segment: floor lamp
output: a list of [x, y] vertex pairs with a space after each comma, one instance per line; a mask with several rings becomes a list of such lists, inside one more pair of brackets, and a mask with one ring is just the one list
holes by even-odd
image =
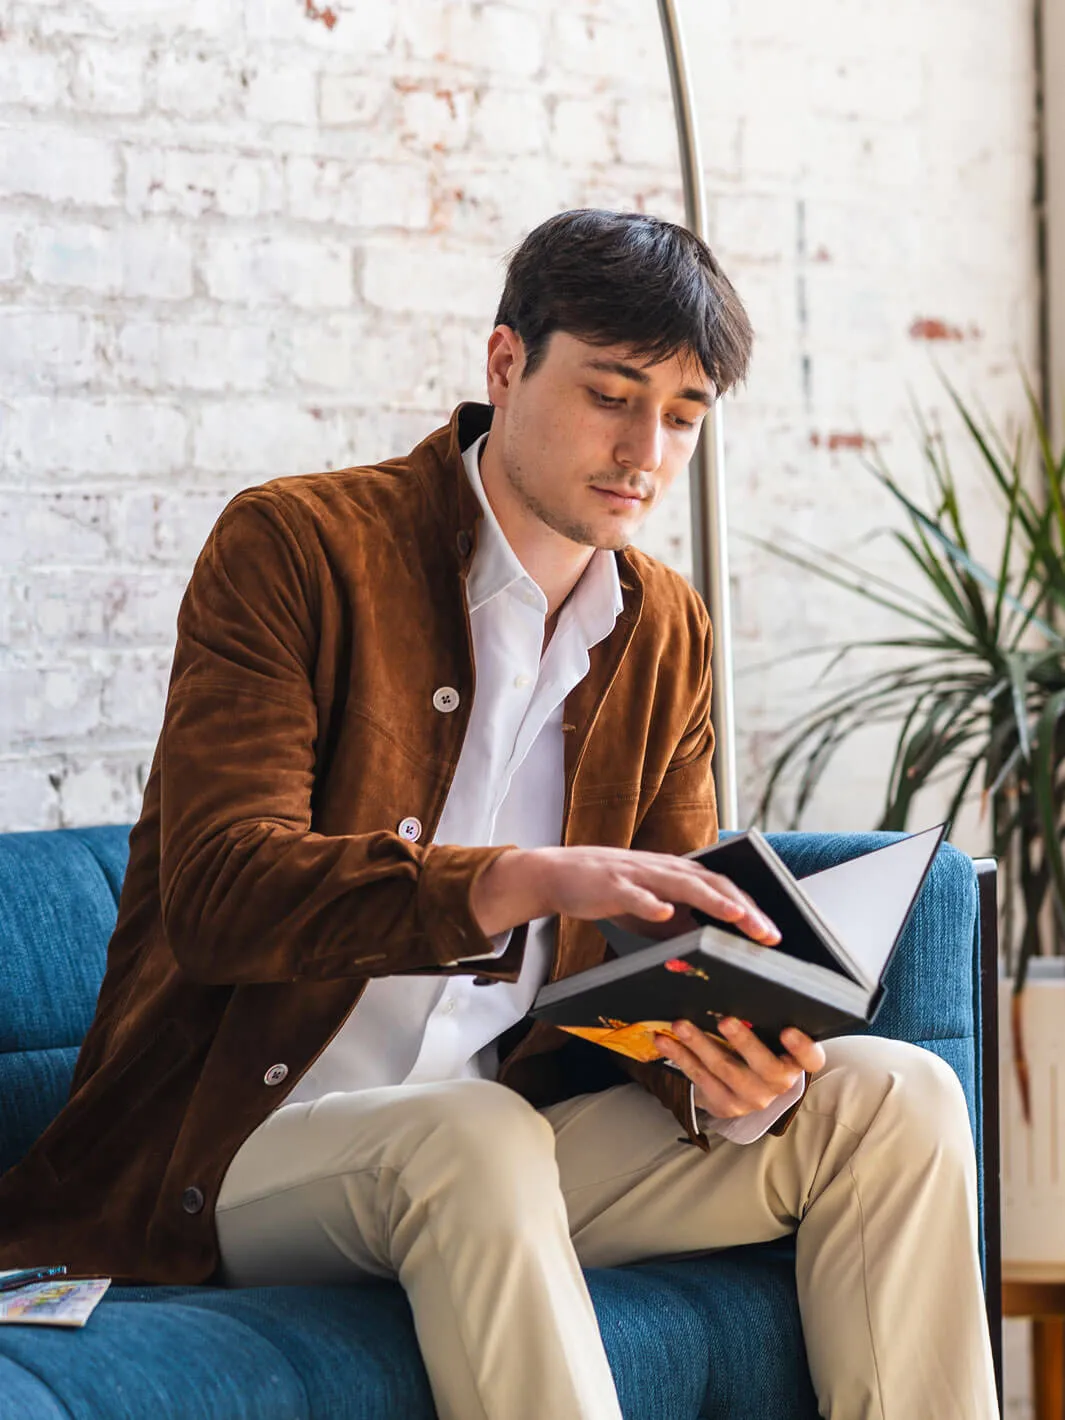
[[[727, 548], [727, 514], [725, 493], [722, 407], [718, 401], [704, 425], [689, 472], [693, 555], [693, 582], [709, 609], [714, 631], [712, 718], [716, 740], [714, 763], [720, 828], [739, 828], [735, 763], [732, 643]], [[684, 194], [686, 225], [704, 241], [708, 241], [705, 195], [697, 132], [694, 120], [686, 52], [675, 0], [659, 0], [659, 9], [669, 68]]]

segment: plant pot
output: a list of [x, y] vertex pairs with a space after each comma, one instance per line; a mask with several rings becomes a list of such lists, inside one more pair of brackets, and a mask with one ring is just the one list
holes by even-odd
[[1003, 1273], [1011, 1280], [1060, 1281], [1065, 1277], [1065, 958], [1039, 958], [1031, 962], [1022, 1005], [1022, 1030], [1030, 1077], [1031, 1123], [1024, 1121], [1012, 1050], [1010, 983], [1000, 979], [1000, 1055], [999, 1066], [1001, 1121], [1002, 1205], [1002, 1243]]

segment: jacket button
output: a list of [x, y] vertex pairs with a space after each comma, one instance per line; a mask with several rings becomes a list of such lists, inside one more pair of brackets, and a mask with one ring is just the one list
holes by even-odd
[[450, 713], [457, 709], [460, 703], [460, 697], [458, 692], [454, 687], [444, 686], [437, 689], [432, 696], [434, 708], [442, 713]]
[[264, 1076], [264, 1083], [269, 1086], [274, 1086], [279, 1084], [285, 1080], [289, 1072], [288, 1066], [282, 1062], [269, 1067]]
[[418, 817], [405, 817], [399, 824], [397, 831], [399, 836], [410, 842], [415, 842], [420, 838], [422, 831], [422, 825]]
[[470, 535], [467, 531], [463, 530], [458, 533], [456, 541], [459, 554], [464, 558], [469, 555], [472, 545], [472, 540]]
[[495, 978], [480, 975], [472, 977], [472, 986], [486, 986], [494, 984]]
[[183, 1210], [190, 1215], [195, 1215], [202, 1211], [205, 1201], [204, 1195], [200, 1187], [192, 1186], [184, 1190], [181, 1201]]

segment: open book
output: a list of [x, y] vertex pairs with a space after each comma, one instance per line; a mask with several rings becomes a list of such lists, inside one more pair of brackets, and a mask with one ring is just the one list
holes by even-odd
[[712, 1034], [721, 1016], [744, 1019], [767, 1045], [781, 1054], [780, 1031], [794, 1025], [816, 1040], [842, 1034], [873, 1020], [882, 1000], [884, 975], [948, 825], [943, 823], [797, 880], [756, 827], [689, 856], [741, 887], [780, 930], [782, 940], [772, 948], [755, 943], [731, 925], [679, 906], [674, 920], [657, 928], [673, 933], [663, 941], [633, 934], [606, 920], [597, 924], [617, 956], [613, 960], [542, 987], [530, 1013], [581, 1037], [641, 1060], [660, 1060], [653, 1038], [655, 1033], [672, 1035], [672, 1021], [686, 1019]]

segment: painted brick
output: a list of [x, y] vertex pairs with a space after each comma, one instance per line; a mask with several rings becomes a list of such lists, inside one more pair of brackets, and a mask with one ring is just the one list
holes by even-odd
[[257, 389], [269, 382], [275, 341], [271, 328], [243, 321], [232, 327], [213, 322], [131, 321], [122, 328], [117, 343], [116, 366], [123, 380], [141, 388], [215, 391]]
[[122, 289], [125, 296], [175, 300], [191, 296], [193, 288], [193, 268], [192, 249], [186, 234], [163, 223], [142, 224], [123, 234], [122, 250], [123, 260]]
[[444, 364], [438, 332], [419, 322], [392, 322], [385, 331], [363, 317], [334, 317], [293, 328], [291, 348], [291, 369], [294, 376], [312, 392], [346, 391], [349, 399], [361, 406], [392, 405], [432, 409], [439, 406]]
[[[48, 777], [49, 772], [55, 773], [58, 761], [36, 757], [32, 759], [20, 754], [0, 756], [0, 823], [17, 825], [24, 831], [52, 830], [61, 826], [58, 797]], [[94, 810], [99, 806], [96, 799]]]
[[[7, 392], [29, 391], [57, 386], [67, 388], [88, 382], [94, 374], [102, 335], [102, 324], [74, 311], [3, 308], [0, 312], [0, 376]], [[3, 516], [3, 507], [0, 503], [0, 520]], [[0, 555], [0, 567], [5, 564]]]
[[104, 822], [125, 823], [138, 818], [144, 790], [137, 780], [137, 765], [131, 765], [126, 757], [115, 751], [110, 756], [96, 755], [85, 756], [79, 755], [64, 756], [59, 770], [53, 772], [58, 783], [54, 790], [59, 827], [76, 827]]
[[194, 438], [194, 462], [197, 468], [212, 472], [235, 473], [255, 482], [281, 475], [340, 467], [347, 463], [343, 435], [335, 413], [315, 407], [260, 400], [222, 405], [205, 405], [200, 411]]
[[377, 75], [364, 73], [351, 74], [345, 73], [338, 74], [326, 72], [319, 77], [319, 102], [321, 122], [327, 126], [356, 126], [374, 122], [379, 119], [393, 92], [392, 86]]
[[552, 117], [550, 149], [556, 159], [572, 163], [605, 164], [614, 160], [616, 151], [614, 116], [612, 102], [596, 99], [560, 99], [555, 105]]
[[527, 9], [499, 3], [473, 5], [467, 0], [440, 5], [436, 0], [407, 0], [400, 8], [399, 31], [406, 53], [415, 59], [438, 64], [445, 58], [453, 63], [510, 78], [518, 76], [529, 77], [541, 73], [545, 63], [546, 27], [539, 11], [546, 7], [533, 6]]
[[73, 85], [74, 96], [80, 109], [98, 113], [126, 115], [140, 113], [144, 104], [144, 50], [127, 44], [92, 41], [83, 41], [78, 45]]
[[23, 224], [16, 219], [6, 218], [0, 213], [0, 282], [12, 282], [20, 273], [19, 247]]
[[210, 296], [218, 300], [255, 304], [287, 303], [299, 307], [341, 307], [350, 304], [352, 297], [352, 264], [350, 247], [336, 240], [273, 236], [253, 237], [221, 235], [208, 238], [201, 270]]
[[159, 58], [154, 70], [155, 101], [161, 111], [189, 118], [197, 118], [216, 114], [236, 97], [238, 83], [228, 59], [199, 51], [166, 50]]
[[113, 731], [148, 742], [157, 735], [162, 723], [170, 673], [171, 657], [168, 650], [154, 653], [129, 653], [116, 657], [110, 674], [105, 681], [102, 698], [102, 712], [106, 722]]
[[188, 573], [228, 498], [222, 493], [200, 492], [184, 489], [142, 489], [113, 498], [114, 543], [118, 557], [124, 562], [175, 566]]
[[317, 80], [314, 71], [307, 66], [258, 64], [253, 67], [246, 67], [241, 74], [244, 91], [244, 112], [249, 119], [268, 125], [280, 123], [314, 125], [317, 115]]
[[469, 140], [473, 96], [470, 90], [430, 83], [423, 87], [404, 86], [400, 93], [398, 135], [405, 146], [423, 154], [426, 150], [453, 151], [463, 149]]
[[543, 96], [534, 89], [524, 90], [487, 90], [480, 95], [472, 116], [473, 136], [481, 147], [496, 155], [519, 155], [543, 151], [547, 140], [548, 120]]
[[411, 254], [391, 246], [376, 246], [367, 249], [364, 259], [363, 294], [368, 302], [385, 310], [415, 312], [440, 315], [467, 315], [490, 319], [497, 303], [501, 281], [501, 268], [498, 260], [469, 252], [460, 254], [437, 249], [431, 263], [411, 258]]
[[121, 249], [111, 232], [101, 227], [81, 223], [41, 226], [29, 234], [29, 272], [32, 280], [40, 285], [70, 287], [107, 294], [116, 293], [122, 286], [123, 263]]
[[0, 41], [0, 105], [20, 105], [34, 109], [48, 109], [57, 105], [66, 87], [65, 65], [60, 55], [26, 43]]
[[5, 455], [13, 472], [31, 475], [60, 473], [77, 476], [103, 474], [129, 475], [175, 473], [185, 465], [185, 416], [175, 407], [162, 404], [111, 400], [107, 402], [70, 398], [44, 399], [11, 399]]
[[[352, 0], [335, 0], [310, 8], [284, 0], [246, 0], [245, 23], [248, 35], [253, 42], [305, 46], [331, 56], [353, 56], [365, 57], [386, 53], [393, 39], [398, 0], [374, 0], [373, 4], [357, 3]], [[320, 16], [329, 10], [334, 22], [313, 17], [316, 10]]]
[[268, 158], [253, 158], [235, 154], [177, 149], [128, 148], [125, 153], [126, 207], [131, 214], [176, 214], [194, 219], [210, 213], [230, 217], [254, 217], [278, 211], [282, 204], [282, 185], [279, 165]]
[[12, 492], [5, 493], [0, 509], [0, 567], [8, 570], [23, 567], [46, 565], [57, 560], [81, 563], [104, 563], [112, 550], [109, 536], [110, 504], [107, 495], [70, 492]]
[[[580, 77], [613, 81], [631, 72], [641, 50], [635, 39], [641, 32], [614, 22], [609, 15], [595, 16], [559, 6], [553, 15], [553, 30], [549, 48], [553, 63], [564, 72]], [[657, 34], [647, 37], [657, 41]]]
[[429, 176], [423, 165], [367, 163], [354, 166], [338, 161], [298, 156], [288, 159], [285, 169], [287, 207], [292, 216], [302, 221], [323, 222], [352, 227], [400, 227], [408, 229], [424, 229], [429, 223], [431, 207]]
[[66, 130], [8, 128], [0, 129], [0, 195], [41, 198], [51, 202], [71, 202], [96, 206], [111, 206], [117, 201], [118, 162], [115, 147], [106, 140]]

